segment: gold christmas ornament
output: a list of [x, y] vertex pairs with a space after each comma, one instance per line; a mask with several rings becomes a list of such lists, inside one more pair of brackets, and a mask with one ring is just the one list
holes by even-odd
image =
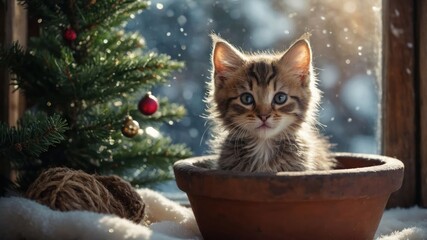
[[121, 131], [124, 136], [131, 138], [137, 135], [139, 131], [139, 123], [132, 118], [130, 115], [126, 116], [124, 122], [123, 120], [123, 125]]

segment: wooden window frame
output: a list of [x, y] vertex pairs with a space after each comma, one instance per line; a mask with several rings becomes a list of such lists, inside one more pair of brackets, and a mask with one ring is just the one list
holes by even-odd
[[[415, 205], [427, 206], [427, 29], [421, 26], [427, 26], [427, 1], [421, 0], [383, 0], [383, 35], [381, 113], [381, 154], [394, 157], [403, 161], [405, 165], [405, 178], [401, 189], [391, 196], [388, 207], [407, 207]], [[26, 15], [24, 10], [13, 0], [6, 0], [7, 10], [0, 2], [0, 13], [7, 13], [0, 15], [0, 29], [4, 37], [0, 42], [6, 46], [12, 42], [18, 40], [25, 45], [27, 37]], [[25, 107], [23, 99], [15, 95], [11, 94], [7, 72], [0, 73], [0, 101], [1, 111], [0, 120], [13, 125]]]
[[[27, 13], [23, 6], [19, 5], [16, 0], [6, 0], [1, 2], [0, 3], [0, 45], [7, 46], [11, 46], [12, 42], [19, 41], [22, 47], [26, 47], [28, 37], [27, 30]], [[8, 71], [4, 69], [0, 69], [0, 121], [6, 122], [10, 125], [15, 125], [16, 122], [25, 110], [25, 99], [19, 91], [15, 91], [10, 85], [10, 76]]]
[[427, 107], [426, 103], [427, 99], [427, 32], [423, 27], [427, 22], [427, 2], [422, 0], [411, 0], [407, 1], [393, 0], [383, 0], [383, 61], [382, 92], [381, 144], [382, 154], [400, 159], [405, 165], [405, 174], [403, 184], [400, 190], [392, 195], [388, 203], [388, 207], [407, 207], [415, 205], [427, 206]]
[[416, 35], [418, 42], [418, 58], [417, 65], [418, 69], [419, 109], [419, 135], [418, 139], [419, 157], [419, 172], [420, 194], [419, 204], [424, 207], [427, 207], [427, 30], [425, 26], [427, 25], [427, 2], [422, 0], [418, 0], [417, 10], [418, 10], [417, 16], [418, 22], [416, 25], [418, 30]]

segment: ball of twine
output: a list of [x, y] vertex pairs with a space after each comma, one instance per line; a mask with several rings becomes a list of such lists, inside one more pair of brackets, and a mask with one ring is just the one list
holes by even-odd
[[40, 203], [48, 206], [52, 209], [61, 211], [84, 210], [102, 213], [113, 214], [133, 221], [139, 224], [144, 218], [144, 213], [145, 205], [141, 198], [131, 186], [129, 183], [116, 176], [105, 176], [91, 175], [79, 170], [73, 170], [66, 168], [52, 168], [45, 171], [31, 184], [26, 193], [27, 197]]

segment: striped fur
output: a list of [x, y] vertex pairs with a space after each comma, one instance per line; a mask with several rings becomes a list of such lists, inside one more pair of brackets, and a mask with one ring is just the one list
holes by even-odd
[[311, 50], [307, 38], [303, 37], [294, 43], [284, 54], [244, 54], [222, 39], [213, 35], [214, 46], [212, 57], [213, 69], [209, 95], [208, 99], [210, 116], [215, 124], [213, 141], [214, 151], [219, 155], [218, 164], [220, 169], [249, 172], [269, 172], [315, 170], [324, 170], [334, 168], [335, 161], [330, 154], [328, 141], [320, 136], [315, 126], [316, 122], [317, 106], [320, 100], [320, 95], [313, 72], [311, 60]]

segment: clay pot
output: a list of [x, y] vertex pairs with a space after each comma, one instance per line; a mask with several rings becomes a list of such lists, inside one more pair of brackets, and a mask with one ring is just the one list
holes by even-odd
[[390, 194], [400, 188], [403, 177], [403, 164], [399, 160], [384, 156], [361, 154], [340, 153], [335, 155], [341, 167], [330, 171], [283, 172], [275, 174], [259, 173], [243, 173], [219, 170], [214, 170], [206, 168], [215, 156], [198, 157], [181, 160], [175, 163], [174, 170], [178, 187], [187, 193], [199, 227], [204, 239], [270, 239], [373, 239], [375, 233]]

